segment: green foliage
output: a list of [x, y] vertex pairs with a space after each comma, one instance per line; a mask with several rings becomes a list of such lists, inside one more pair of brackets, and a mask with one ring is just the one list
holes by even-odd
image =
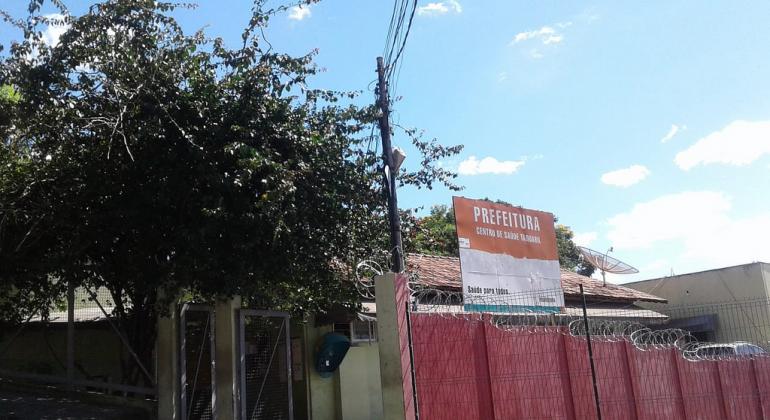
[[2, 85], [0, 88], [0, 101], [5, 102], [13, 103], [17, 103], [20, 99], [18, 92], [16, 92], [12, 86], [8, 85]]
[[416, 220], [414, 232], [411, 244], [412, 248], [415, 252], [432, 255], [459, 256], [459, 249], [453, 209], [449, 206], [445, 205], [435, 205], [431, 207], [429, 215]]
[[568, 226], [557, 224], [556, 229], [557, 246], [559, 257], [561, 267], [589, 277], [593, 274], [594, 270], [593, 266], [584, 262], [580, 253], [576, 245], [573, 241], [574, 233]]
[[20, 100], [19, 94], [9, 85], [0, 85], [0, 127], [5, 127], [9, 125], [12, 119], [12, 116], [9, 109]]
[[[381, 171], [367, 130], [378, 117], [375, 108], [353, 106], [355, 94], [309, 88], [314, 73], [313, 53], [296, 58], [275, 51], [261, 35], [274, 10], [263, 12], [263, 1], [258, 1], [241, 47], [229, 50], [221, 39], [210, 39], [201, 31], [187, 36], [172, 17], [175, 4], [144, 0], [113, 0], [95, 4], [83, 16], [67, 16], [70, 27], [56, 46], [46, 45], [39, 32], [49, 19], [38, 14], [41, 1], [34, 0], [27, 20], [8, 20], [23, 32], [23, 41], [12, 44], [0, 63], [0, 86], [12, 86], [13, 94], [3, 93], [0, 112], [0, 182], [0, 292], [20, 298], [14, 312], [1, 315], [19, 318], [22, 312], [47, 307], [64, 293], [66, 282], [109, 289], [123, 327], [142, 350], [152, 351], [152, 320], [170, 298], [182, 292], [205, 299], [241, 294], [255, 306], [300, 312], [325, 310], [333, 305], [356, 306], [357, 296], [347, 277], [359, 259], [382, 258], [388, 247]], [[408, 132], [425, 158], [417, 172], [402, 171], [403, 182], [420, 188], [440, 181], [452, 187], [453, 174], [433, 164], [437, 159], [457, 153], [460, 147], [444, 147]]]

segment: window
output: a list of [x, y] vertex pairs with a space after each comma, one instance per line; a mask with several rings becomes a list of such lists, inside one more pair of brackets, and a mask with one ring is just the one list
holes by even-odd
[[354, 320], [351, 324], [350, 330], [351, 332], [351, 342], [355, 343], [368, 342], [377, 342], [377, 326], [376, 321], [368, 321]]
[[334, 324], [334, 332], [344, 335], [350, 339], [351, 343], [355, 344], [362, 343], [370, 343], [377, 342], [377, 326], [376, 321], [369, 321], [355, 320], [351, 322], [342, 324], [338, 323]]

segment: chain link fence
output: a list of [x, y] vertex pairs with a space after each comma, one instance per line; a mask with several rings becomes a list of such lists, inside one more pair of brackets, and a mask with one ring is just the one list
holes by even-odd
[[247, 420], [270, 419], [279, 419], [291, 420], [293, 416], [289, 323], [288, 315], [263, 311], [243, 309], [240, 313], [241, 333], [241, 358], [242, 362], [241, 387], [241, 397], [242, 419]]
[[181, 376], [182, 396], [181, 410], [184, 414], [183, 420], [214, 420], [214, 400], [213, 395], [215, 374], [214, 369], [214, 314], [211, 308], [203, 305], [185, 304], [181, 310]]
[[150, 397], [155, 394], [155, 381], [153, 357], [153, 348], [133, 349], [126, 333], [114, 313], [117, 306], [107, 290], [77, 288], [68, 292], [67, 298], [52, 307], [44, 308], [20, 324], [0, 324], [0, 376], [7, 378], [33, 381], [110, 394]]

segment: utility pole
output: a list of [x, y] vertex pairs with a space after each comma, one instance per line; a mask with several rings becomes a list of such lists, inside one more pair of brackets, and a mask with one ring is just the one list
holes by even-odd
[[379, 105], [381, 112], [379, 124], [382, 139], [385, 182], [387, 186], [388, 200], [388, 217], [390, 224], [390, 236], [393, 262], [391, 268], [393, 272], [399, 273], [404, 271], [404, 266], [401, 231], [400, 220], [398, 209], [396, 187], [396, 182], [397, 170], [394, 170], [394, 162], [391, 141], [391, 131], [389, 121], [390, 112], [389, 107], [389, 98], [385, 76], [385, 71], [382, 57], [378, 57], [377, 62]]

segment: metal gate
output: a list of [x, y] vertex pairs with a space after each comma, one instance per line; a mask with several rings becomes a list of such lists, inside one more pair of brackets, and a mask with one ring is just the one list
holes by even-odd
[[214, 389], [215, 378], [214, 363], [214, 313], [211, 307], [203, 305], [184, 304], [180, 313], [180, 358], [181, 385], [180, 406], [183, 420], [216, 420]]
[[278, 419], [293, 420], [291, 372], [291, 353], [289, 323], [290, 319], [288, 314], [279, 312], [242, 309], [240, 313], [240, 396], [241, 420], [249, 420]]

